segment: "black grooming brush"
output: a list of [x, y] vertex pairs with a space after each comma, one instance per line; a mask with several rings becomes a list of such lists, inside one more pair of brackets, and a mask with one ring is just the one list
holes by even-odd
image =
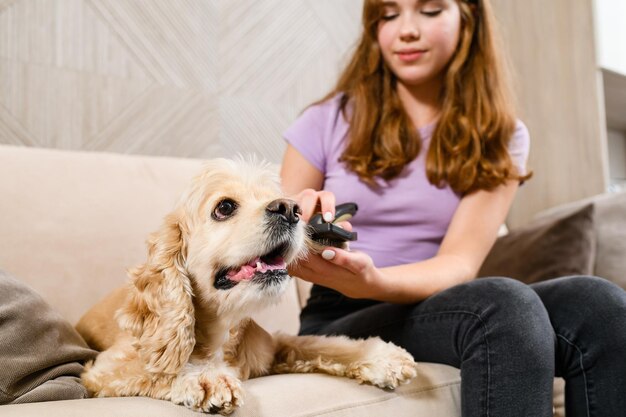
[[336, 223], [349, 220], [356, 214], [358, 207], [356, 203], [343, 203], [335, 207], [335, 218], [333, 222], [328, 222], [324, 221], [322, 213], [317, 213], [310, 218], [309, 222], [309, 226], [311, 230], [311, 238], [322, 245], [327, 246], [331, 246], [345, 249], [347, 241], [353, 241], [357, 239], [357, 233], [348, 231], [336, 225]]

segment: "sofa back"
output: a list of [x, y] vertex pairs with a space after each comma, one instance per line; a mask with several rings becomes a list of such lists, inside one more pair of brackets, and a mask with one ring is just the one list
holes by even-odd
[[[180, 194], [192, 177], [200, 171], [202, 164], [201, 160], [68, 151], [6, 146], [0, 146], [0, 267], [30, 285], [73, 324], [95, 303], [127, 280], [126, 269], [143, 262], [146, 255], [145, 241], [148, 235], [159, 227], [163, 218], [173, 207]], [[255, 319], [268, 330], [281, 330], [292, 333], [297, 332], [299, 305], [294, 282], [280, 305], [260, 313]]]

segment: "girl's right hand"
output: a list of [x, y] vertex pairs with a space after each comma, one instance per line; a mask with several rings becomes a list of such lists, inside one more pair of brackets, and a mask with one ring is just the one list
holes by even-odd
[[308, 187], [296, 195], [292, 197], [298, 204], [302, 212], [300, 217], [306, 224], [314, 213], [321, 211], [325, 221], [330, 222], [334, 220], [335, 216], [335, 207], [336, 201], [335, 196], [332, 192], [326, 191], [317, 191]]

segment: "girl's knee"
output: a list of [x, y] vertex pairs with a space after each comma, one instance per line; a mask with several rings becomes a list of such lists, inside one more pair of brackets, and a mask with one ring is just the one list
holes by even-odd
[[562, 282], [563, 291], [567, 291], [571, 296], [576, 296], [581, 295], [585, 297], [596, 297], [600, 299], [607, 296], [615, 296], [624, 295], [624, 290], [612, 282], [603, 278], [592, 276], [571, 276], [558, 279]]
[[522, 314], [522, 313], [534, 310], [543, 310], [543, 305], [537, 294], [527, 285], [519, 281], [510, 278], [498, 277], [476, 279], [467, 286], [475, 296], [483, 299], [496, 306], [511, 312]]
[[468, 284], [466, 288], [460, 290], [475, 303], [477, 314], [491, 332], [499, 333], [504, 337], [509, 337], [530, 340], [537, 345], [544, 344], [549, 347], [553, 342], [553, 329], [547, 312], [541, 300], [535, 291], [527, 285], [514, 279], [493, 277], [478, 279]]
[[480, 306], [481, 311], [476, 317], [475, 325], [471, 327], [473, 338], [468, 338], [469, 344], [486, 343], [489, 350], [499, 354], [513, 356], [512, 360], [517, 363], [523, 363], [539, 371], [553, 372], [554, 362], [554, 332], [546, 310], [537, 294], [528, 285], [512, 279], [495, 277], [475, 280], [468, 287], [468, 292], [473, 297], [481, 298], [483, 302]]
[[[621, 315], [626, 318], [626, 292], [620, 287], [612, 282], [602, 278], [591, 276], [572, 276], [561, 278], [555, 281], [553, 295], [550, 301], [554, 304], [561, 303], [576, 306], [582, 310], [588, 310], [592, 312], [599, 318], [604, 316]], [[545, 285], [550, 285], [550, 281], [546, 281]]]

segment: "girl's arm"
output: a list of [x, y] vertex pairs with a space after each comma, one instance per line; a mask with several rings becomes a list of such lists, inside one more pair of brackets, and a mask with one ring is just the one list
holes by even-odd
[[474, 279], [497, 237], [498, 230], [505, 220], [519, 185], [518, 181], [511, 181], [507, 184], [499, 187], [492, 191], [479, 191], [463, 197], [456, 211], [437, 255], [430, 259], [419, 263], [382, 268], [379, 294], [376, 298], [398, 303], [418, 301], [460, 283]]
[[[504, 222], [519, 185], [517, 181], [510, 182], [491, 191], [478, 191], [463, 197], [456, 211], [437, 255], [430, 259], [416, 263], [377, 269], [369, 256], [361, 252], [350, 252], [334, 248], [327, 248], [335, 254], [331, 260], [315, 255], [310, 255], [307, 260], [290, 267], [290, 273], [308, 281], [332, 288], [350, 297], [357, 298], [367, 298], [398, 303], [411, 303], [424, 299], [445, 289], [473, 279], [496, 239], [498, 229]], [[282, 186], [284, 191], [295, 198], [303, 210], [303, 220], [308, 221], [318, 203], [324, 212], [330, 211], [334, 214], [335, 197], [332, 193], [322, 191], [324, 175], [301, 155], [296, 149], [288, 145], [281, 169]]]
[[321, 208], [323, 213], [330, 212], [333, 219], [334, 218], [335, 204], [335, 197], [331, 192], [321, 191], [324, 181], [324, 174], [308, 161], [302, 154], [289, 144], [283, 158], [280, 175], [282, 188], [286, 195], [290, 196], [297, 201], [302, 211], [301, 219], [307, 223], [317, 207]]
[[301, 278], [336, 290], [352, 298], [366, 298], [397, 303], [410, 303], [417, 302], [452, 286], [474, 279], [481, 265], [497, 237], [497, 230], [505, 219], [518, 187], [518, 181], [512, 181], [492, 191], [479, 191], [463, 197], [456, 211], [437, 255], [430, 259], [411, 264], [382, 268], [376, 268], [369, 256], [360, 252], [350, 252], [339, 249], [327, 248], [335, 254], [327, 253], [325, 260], [318, 256], [309, 256], [307, 261], [290, 268], [290, 272]]

